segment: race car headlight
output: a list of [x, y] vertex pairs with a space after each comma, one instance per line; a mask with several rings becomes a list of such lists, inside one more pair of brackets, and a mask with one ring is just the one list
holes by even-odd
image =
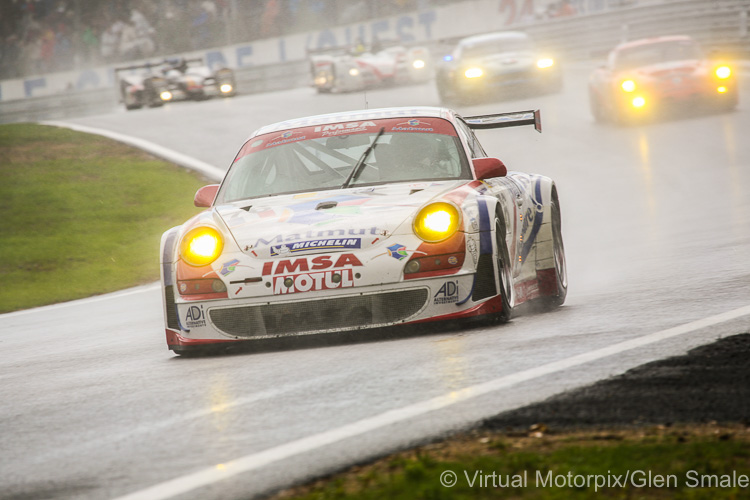
[[466, 70], [464, 74], [466, 78], [470, 78], [469, 79], [482, 77], [484, 73], [482, 69], [477, 67], [473, 67]]
[[421, 69], [425, 67], [425, 61], [420, 59], [418, 59], [413, 61], [412, 66], [416, 69]]
[[198, 267], [207, 265], [213, 262], [220, 256], [223, 249], [223, 239], [220, 233], [216, 229], [206, 226], [200, 226], [188, 231], [182, 239], [180, 246], [180, 254], [184, 261], [192, 266]]
[[171, 92], [169, 91], [163, 91], [160, 94], [160, 96], [161, 100], [166, 101], [167, 101], [171, 100], [173, 96]]
[[730, 77], [732, 72], [729, 66], [719, 66], [715, 71], [715, 75], [720, 79], [726, 79]]
[[539, 69], [544, 69], [552, 67], [554, 64], [554, 60], [550, 58], [543, 58], [538, 60], [536, 64]]
[[636, 83], [632, 80], [626, 80], [621, 83], [621, 87], [623, 91], [628, 92], [634, 92], [636, 88]]
[[359, 69], [355, 68], [351, 68], [348, 73], [349, 73], [350, 76], [358, 76], [360, 73]]
[[413, 228], [416, 235], [425, 242], [438, 242], [446, 239], [453, 235], [457, 230], [459, 226], [459, 213], [457, 208], [452, 204], [445, 202], [437, 202], [426, 206], [420, 210], [414, 220]]
[[228, 93], [232, 91], [233, 89], [232, 85], [227, 83], [220, 85], [220, 91], [223, 93]]
[[635, 108], [642, 108], [645, 106], [646, 102], [645, 98], [644, 98], [640, 96], [639, 97], [635, 97], [631, 102], [632, 106]]

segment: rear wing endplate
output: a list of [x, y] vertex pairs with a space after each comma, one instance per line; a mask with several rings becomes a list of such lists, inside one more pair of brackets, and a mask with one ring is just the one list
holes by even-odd
[[487, 129], [511, 127], [529, 125], [533, 125], [536, 131], [542, 133], [540, 110], [530, 110], [525, 111], [466, 117], [464, 119], [468, 126], [472, 129]]

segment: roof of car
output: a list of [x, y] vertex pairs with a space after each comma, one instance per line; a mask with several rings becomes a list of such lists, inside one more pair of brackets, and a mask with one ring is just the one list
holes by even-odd
[[368, 109], [317, 115], [287, 120], [264, 126], [254, 132], [250, 137], [277, 131], [310, 126], [353, 121], [360, 121], [399, 117], [434, 117], [447, 119], [451, 120], [455, 113], [446, 108], [423, 106], [415, 107], [399, 107]]
[[471, 36], [463, 39], [459, 43], [459, 45], [471, 45], [479, 43], [486, 43], [498, 40], [513, 40], [528, 39], [529, 37], [526, 33], [519, 31], [503, 31]]
[[673, 42], [686, 41], [694, 41], [690, 36], [682, 35], [672, 35], [670, 36], [663, 36], [640, 39], [622, 43], [616, 46], [614, 50], [621, 50], [655, 43], [668, 42], [675, 41]]

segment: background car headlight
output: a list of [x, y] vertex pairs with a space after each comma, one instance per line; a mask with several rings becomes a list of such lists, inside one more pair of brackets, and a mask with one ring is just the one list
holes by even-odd
[[550, 58], [543, 58], [538, 60], [536, 64], [538, 68], [543, 69], [551, 67], [554, 65], [554, 60]]
[[233, 89], [232, 85], [230, 84], [225, 83], [220, 86], [220, 91], [223, 93], [228, 93], [232, 91]]
[[185, 262], [190, 265], [198, 267], [207, 265], [213, 262], [220, 256], [223, 249], [223, 239], [220, 233], [216, 229], [206, 226], [202, 226], [190, 230], [182, 239], [180, 246], [180, 253]]
[[715, 75], [720, 79], [726, 79], [730, 77], [732, 72], [731, 71], [730, 67], [726, 66], [721, 66], [715, 70]]
[[635, 98], [631, 101], [632, 106], [636, 108], [643, 108], [646, 104], [646, 99], [640, 96]]
[[169, 91], [162, 91], [160, 95], [160, 97], [163, 101], [167, 101], [171, 100], [173, 96], [171, 92]]
[[358, 76], [360, 72], [359, 71], [357, 68], [351, 68], [348, 73], [349, 73], [350, 76]]
[[626, 92], [634, 92], [636, 88], [636, 83], [632, 80], [626, 80], [621, 83], [621, 88]]
[[420, 59], [416, 59], [418, 60], [414, 60], [412, 64], [415, 69], [421, 69], [425, 67], [425, 61], [424, 61]]
[[470, 68], [466, 70], [464, 74], [466, 78], [477, 78], [483, 76], [483, 71], [481, 68], [473, 67], [475, 68]]
[[457, 230], [459, 226], [459, 213], [457, 208], [450, 203], [442, 202], [437, 202], [426, 206], [419, 211], [414, 221], [414, 233], [421, 239], [427, 242], [436, 242], [444, 240], [453, 235]]

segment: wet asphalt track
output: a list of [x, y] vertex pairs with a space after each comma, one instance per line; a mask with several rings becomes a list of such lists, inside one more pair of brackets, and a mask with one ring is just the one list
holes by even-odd
[[[531, 128], [480, 132], [486, 150], [504, 160], [509, 168], [546, 174], [557, 180], [561, 199], [570, 288], [566, 306], [550, 314], [519, 316], [507, 325], [454, 328], [420, 335], [369, 338], [365, 331], [360, 341], [218, 357], [181, 359], [166, 350], [162, 331], [160, 295], [156, 286], [147, 286], [95, 299], [0, 316], [0, 435], [0, 498], [113, 498], [135, 493], [134, 498], [250, 498], [341, 467], [473, 425], [495, 415], [598, 380], [750, 328], [750, 122], [750, 105], [743, 102], [734, 113], [690, 116], [628, 128], [595, 125], [588, 112], [585, 85], [589, 65], [571, 65], [566, 72], [566, 88], [562, 94], [458, 109], [466, 115], [541, 107], [545, 133], [538, 135]], [[319, 96], [306, 89], [198, 103], [175, 103], [164, 108], [72, 119], [68, 122], [131, 134], [224, 168], [249, 132], [264, 123], [321, 112], [396, 105], [438, 105], [437, 94], [430, 84], [339, 96]], [[750, 84], [743, 83], [743, 94], [750, 97]]]

